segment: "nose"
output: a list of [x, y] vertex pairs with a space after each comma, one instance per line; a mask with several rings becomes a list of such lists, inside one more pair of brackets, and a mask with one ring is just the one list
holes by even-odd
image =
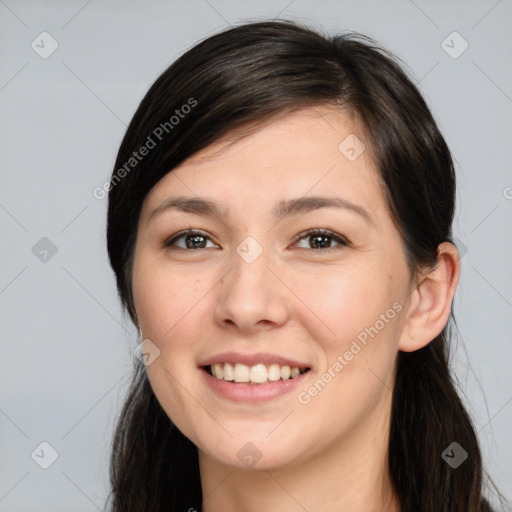
[[276, 277], [277, 273], [269, 259], [265, 251], [254, 261], [248, 262], [235, 251], [230, 262], [231, 269], [219, 283], [220, 289], [215, 311], [215, 320], [221, 327], [235, 329], [246, 334], [261, 331], [285, 324], [288, 318], [291, 299], [287, 294], [287, 289], [281, 280]]

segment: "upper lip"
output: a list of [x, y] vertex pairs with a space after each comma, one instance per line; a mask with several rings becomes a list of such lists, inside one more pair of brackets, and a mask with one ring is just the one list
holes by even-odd
[[268, 353], [242, 354], [234, 352], [225, 352], [210, 357], [203, 360], [199, 363], [199, 366], [209, 366], [218, 363], [223, 363], [227, 362], [232, 363], [240, 363], [248, 366], [252, 366], [260, 363], [265, 364], [272, 364], [287, 365], [291, 367], [304, 368], [310, 368], [310, 365], [293, 360], [286, 357]]

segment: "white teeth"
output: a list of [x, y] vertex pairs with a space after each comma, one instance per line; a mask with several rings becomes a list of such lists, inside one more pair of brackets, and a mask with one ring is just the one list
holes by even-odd
[[271, 364], [269, 368], [267, 373], [267, 377], [269, 381], [276, 381], [280, 379], [281, 377], [281, 373], [280, 366], [277, 364]]
[[221, 379], [223, 378], [223, 370], [222, 365], [217, 363], [213, 365], [212, 370], [213, 375], [218, 378]]
[[248, 366], [238, 363], [236, 363], [234, 367], [234, 378], [235, 382], [249, 382], [249, 377], [250, 371]]
[[286, 365], [281, 367], [281, 378], [284, 380], [290, 378], [291, 372], [291, 370], [289, 366]]
[[222, 378], [227, 381], [234, 381], [234, 375], [233, 366], [229, 363], [225, 363], [224, 366], [223, 373], [223, 377], [222, 375], [218, 378]]
[[264, 364], [258, 364], [253, 366], [252, 366], [250, 370], [250, 381], [256, 383], [262, 383], [267, 381], [267, 370]]
[[212, 375], [217, 378], [229, 381], [234, 381], [240, 383], [263, 383], [275, 381], [292, 379], [297, 377], [307, 370], [296, 367], [291, 367], [287, 365], [271, 364], [267, 367], [266, 365], [261, 363], [252, 366], [248, 366], [240, 363], [230, 364], [232, 363], [216, 363], [210, 367]]

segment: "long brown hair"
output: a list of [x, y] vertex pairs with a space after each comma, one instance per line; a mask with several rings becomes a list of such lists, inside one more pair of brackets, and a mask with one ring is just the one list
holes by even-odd
[[[108, 251], [122, 304], [136, 323], [131, 287], [131, 268], [140, 208], [149, 190], [179, 163], [229, 133], [245, 127], [255, 128], [276, 116], [282, 116], [300, 108], [317, 105], [331, 105], [355, 113], [365, 126], [376, 165], [386, 187], [386, 198], [395, 223], [402, 236], [410, 272], [436, 265], [438, 244], [451, 240], [455, 197], [455, 174], [450, 152], [421, 94], [400, 66], [397, 58], [364, 36], [352, 33], [330, 36], [291, 21], [275, 20], [249, 23], [230, 28], [200, 42], [173, 63], [150, 88], [138, 108], [121, 143], [110, 186], [107, 235]], [[423, 349], [398, 355], [389, 444], [389, 470], [402, 512], [485, 512], [491, 510], [482, 492], [483, 470], [477, 436], [469, 416], [455, 388], [448, 365], [451, 317], [443, 332]], [[111, 511], [116, 512], [161, 512], [165, 510], [200, 510], [202, 499], [196, 447], [174, 426], [161, 407], [150, 386], [143, 364], [136, 359], [132, 383], [117, 424], [111, 452]], [[443, 460], [442, 453], [455, 440], [470, 456], [455, 470]], [[138, 149], [152, 141], [155, 145], [136, 163], [129, 160]], [[177, 108], [183, 114], [173, 120]]]

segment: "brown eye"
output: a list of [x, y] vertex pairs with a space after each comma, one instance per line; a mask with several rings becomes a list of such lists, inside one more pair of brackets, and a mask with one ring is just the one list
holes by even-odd
[[[301, 234], [299, 240], [309, 239], [308, 247], [302, 247], [300, 248], [313, 249], [319, 249], [321, 250], [316, 252], [324, 252], [341, 247], [345, 247], [349, 245], [348, 241], [343, 237], [329, 230], [319, 229], [313, 229]], [[332, 241], [336, 242], [337, 246], [332, 246]]]
[[[192, 230], [187, 230], [179, 233], [164, 242], [164, 247], [173, 247], [186, 250], [189, 249], [201, 249], [206, 248], [206, 244], [209, 239], [210, 238], [201, 232]], [[177, 242], [183, 239], [184, 241], [184, 245], [178, 245]]]

